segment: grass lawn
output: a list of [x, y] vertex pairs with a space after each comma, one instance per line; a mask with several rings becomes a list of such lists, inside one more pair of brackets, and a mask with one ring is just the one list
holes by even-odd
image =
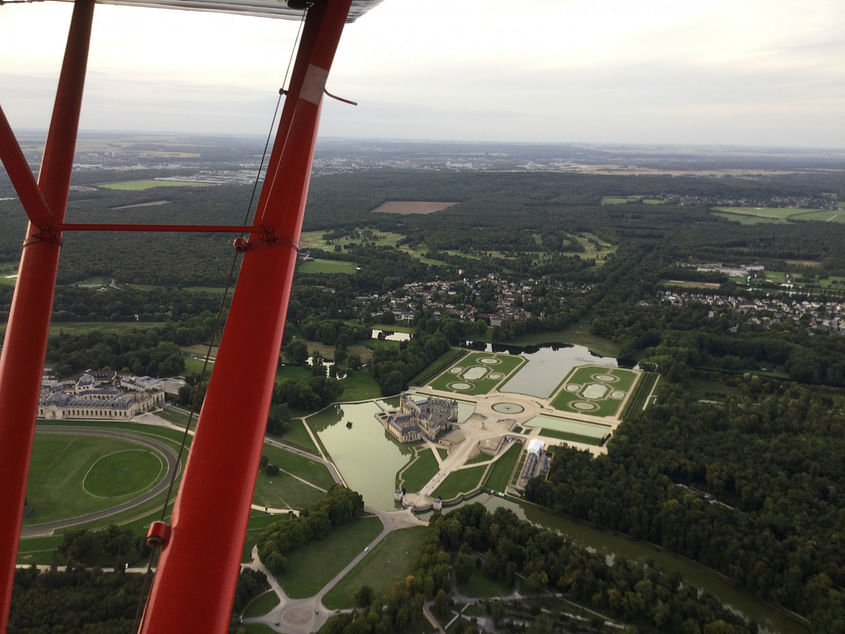
[[602, 439], [583, 435], [546, 428], [541, 428], [540, 435], [550, 438], [565, 440], [577, 443], [599, 446]]
[[[189, 415], [189, 411], [182, 412], [182, 411], [169, 408], [164, 408], [153, 413], [157, 416], [183, 428], [183, 430]], [[199, 412], [194, 412], [190, 425], [190, 429], [195, 429]]]
[[395, 582], [404, 580], [413, 568], [416, 562], [426, 529], [421, 526], [392, 531], [324, 597], [323, 604], [330, 609], [342, 609], [354, 607], [353, 596], [359, 587], [366, 584], [372, 587], [376, 595], [388, 593]]
[[134, 191], [150, 189], [160, 187], [206, 187], [210, 185], [209, 183], [199, 183], [191, 181], [165, 181], [157, 180], [143, 179], [141, 180], [123, 181], [119, 182], [99, 184], [98, 187], [107, 189], [118, 190]]
[[276, 630], [267, 625], [259, 623], [252, 624], [239, 625], [239, 628], [243, 628], [246, 634], [278, 634]]
[[453, 499], [462, 493], [467, 493], [477, 489], [480, 485], [481, 479], [488, 467], [486, 464], [454, 471], [446, 477], [433, 493], [433, 497], [439, 497], [445, 500]]
[[448, 456], [448, 450], [443, 448], [438, 447], [437, 450], [441, 460], [445, 460]]
[[294, 381], [307, 381], [312, 375], [310, 369], [300, 366], [285, 364], [277, 369], [276, 376], [276, 382], [286, 379]]
[[[552, 407], [561, 411], [572, 411], [602, 417], [619, 415], [624, 398], [631, 389], [640, 372], [619, 368], [609, 368], [598, 366], [582, 366], [574, 369], [563, 382], [552, 402]], [[602, 381], [595, 377], [613, 377]]]
[[517, 356], [497, 353], [471, 352], [455, 362], [452, 366], [431, 382], [431, 387], [435, 389], [474, 395], [488, 394], [494, 388], [508, 380], [515, 370], [525, 362], [524, 358]]
[[340, 381], [343, 391], [340, 397], [340, 401], [357, 401], [381, 397], [381, 390], [374, 378], [365, 370], [357, 370], [359, 371], [349, 372], [345, 378]]
[[369, 516], [334, 529], [327, 539], [313, 541], [302, 547], [287, 554], [288, 570], [278, 578], [286, 594], [292, 598], [305, 598], [313, 595], [318, 591], [368, 544], [381, 532], [383, 526], [378, 517]]
[[261, 511], [252, 510], [250, 514], [244, 546], [242, 553], [242, 563], [247, 563], [251, 561], [251, 553], [252, 549], [260, 538], [266, 528], [270, 525], [278, 521], [284, 521], [285, 516], [273, 515], [265, 513]]
[[512, 593], [513, 589], [499, 581], [491, 579], [476, 569], [472, 574], [466, 583], [458, 585], [460, 592], [465, 595], [470, 597], [481, 598], [504, 596]]
[[192, 356], [183, 356], [185, 367], [183, 376], [198, 375], [202, 374], [204, 367], [207, 374], [209, 376], [214, 366], [213, 361], [209, 360], [207, 367], [206, 366], [204, 358], [196, 358]]
[[144, 330], [164, 326], [166, 322], [144, 322], [131, 321], [127, 322], [51, 322], [50, 331], [51, 336], [65, 332], [69, 334], [79, 334], [93, 331], [122, 333], [135, 329]]
[[285, 508], [302, 509], [314, 504], [322, 498], [324, 493], [319, 489], [304, 483], [284, 471], [269, 477], [263, 470], [259, 470], [257, 477], [253, 500], [254, 504], [275, 508]]
[[[36, 434], [33, 447], [27, 492], [28, 503], [36, 511], [23, 521], [25, 525], [48, 522], [109, 508], [126, 500], [154, 485], [164, 474], [163, 459], [149, 449], [127, 440], [84, 436]], [[151, 452], [153, 459], [140, 458], [141, 454]], [[90, 477], [94, 491], [85, 490]], [[119, 459], [125, 454], [126, 460]]]
[[418, 453], [417, 457], [400, 473], [400, 486], [411, 492], [418, 492], [439, 470], [439, 464], [431, 449], [426, 449]]
[[85, 475], [82, 488], [88, 493], [97, 497], [120, 497], [133, 494], [138, 494], [146, 490], [164, 475], [165, 463], [158, 453], [143, 447], [136, 447], [113, 452], [102, 457], [93, 464]]
[[305, 428], [304, 422], [300, 418], [296, 418], [289, 421], [288, 431], [278, 438], [283, 441], [291, 444], [318, 455], [319, 451]]
[[840, 209], [838, 210], [816, 210], [808, 211], [805, 213], [798, 214], [790, 218], [790, 220], [799, 221], [813, 221], [830, 222], [845, 223], [845, 210]]
[[490, 462], [492, 459], [492, 457], [488, 455], [483, 453], [479, 453], [479, 454], [465, 461], [464, 465], [470, 465]]
[[514, 442], [504, 455], [499, 458], [494, 464], [490, 470], [486, 479], [485, 486], [496, 491], [500, 491], [504, 492], [508, 484], [515, 465], [519, 457], [522, 450], [522, 444]]
[[279, 597], [271, 589], [256, 598], [248, 604], [243, 613], [243, 617], [248, 618], [262, 616], [268, 613], [280, 603]]
[[300, 262], [297, 267], [297, 272], [304, 274], [355, 274], [356, 266], [354, 262], [338, 260], [315, 259], [310, 261]]
[[409, 385], [424, 385], [430, 381], [447, 368], [451, 366], [460, 358], [465, 354], [465, 350], [458, 348], [450, 348], [431, 364], [410, 380]]
[[277, 465], [281, 469], [301, 478], [323, 489], [329, 488], [335, 483], [327, 468], [322, 464], [301, 456], [270, 445], [265, 445], [262, 449], [262, 455], [266, 455], [271, 463]]

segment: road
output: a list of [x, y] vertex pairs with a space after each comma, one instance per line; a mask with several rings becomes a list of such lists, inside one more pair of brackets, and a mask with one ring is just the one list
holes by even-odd
[[24, 526], [21, 532], [21, 538], [48, 536], [57, 530], [107, 518], [111, 516], [136, 507], [148, 501], [167, 489], [172, 473], [178, 474], [181, 468], [176, 451], [165, 443], [134, 432], [117, 430], [67, 426], [57, 427], [38, 426], [36, 433], [87, 435], [90, 436], [119, 438], [147, 446], [165, 457], [166, 472], [160, 482], [146, 492], [131, 500], [104, 510], [53, 522]]

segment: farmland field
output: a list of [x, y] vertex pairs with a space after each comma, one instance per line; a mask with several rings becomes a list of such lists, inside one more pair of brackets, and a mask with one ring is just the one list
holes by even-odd
[[125, 181], [100, 184], [99, 187], [107, 189], [130, 191], [137, 191], [161, 187], [205, 187], [210, 186], [210, 183], [202, 183], [190, 181], [170, 181], [142, 179], [142, 180]]

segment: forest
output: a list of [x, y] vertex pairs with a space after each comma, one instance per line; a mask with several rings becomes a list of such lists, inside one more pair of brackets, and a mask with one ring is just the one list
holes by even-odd
[[[845, 549], [840, 528], [845, 524], [845, 419], [845, 337], [840, 284], [845, 278], [845, 222], [781, 221], [742, 224], [714, 214], [713, 205], [783, 206], [798, 199], [843, 205], [845, 178], [841, 168], [721, 177], [379, 169], [319, 175], [313, 179], [303, 230], [315, 233], [319, 245], [306, 250], [315, 259], [351, 262], [355, 273], [296, 273], [280, 362], [301, 367], [316, 343], [329, 350], [341, 371], [367, 372], [383, 395], [396, 394], [464, 342], [565, 343], [569, 328], [614, 343], [621, 359], [662, 374], [657, 403], [625, 421], [608, 445], [608, 455], [595, 459], [571, 449], [557, 449], [548, 478], [531, 481], [526, 496], [545, 506], [661, 546], [711, 566], [759, 598], [784, 606], [809, 619], [815, 632], [845, 632]], [[185, 372], [182, 346], [208, 342], [232, 261], [231, 237], [118, 233], [104, 236], [76, 233], [65, 237], [53, 316], [54, 322], [124, 322], [122, 332], [61, 333], [51, 337], [46, 358], [58, 376], [107, 366], [137, 374], [170, 375]], [[425, 599], [447, 608], [450, 576], [466, 574], [471, 564], [503, 583], [520, 583], [539, 592], [558, 592], [649, 631], [697, 631], [687, 622], [712, 623], [706, 631], [754, 631], [706, 600], [694, 608], [692, 596], [670, 576], [625, 562], [609, 568], [585, 553], [502, 514], [465, 510], [436, 519], [413, 578], [357, 615], [337, 617], [329, 631], [399, 631], [417, 617]], [[68, 214], [76, 222], [175, 222], [242, 223], [250, 186], [224, 186], [121, 191], [90, 187], [72, 192]], [[396, 319], [388, 296], [408, 283], [454, 281], [454, 302], [478, 292], [469, 319], [419, 302], [410, 308], [412, 339], [393, 346], [370, 342], [370, 326]], [[678, 289], [665, 281], [677, 280], [710, 297], [777, 298], [792, 303], [839, 305], [795, 321], [762, 321], [749, 312], [697, 302], [678, 304], [661, 300]], [[291, 411], [312, 412], [338, 398], [342, 388], [333, 375], [277, 381], [270, 430], [283, 430]], [[814, 284], [796, 290], [776, 283], [754, 290], [725, 274], [696, 271], [704, 263], [762, 266], [779, 274], [812, 279]], [[0, 199], [0, 270], [12, 275], [26, 226], [18, 203]], [[531, 317], [492, 319], [500, 291], [489, 277], [533, 286], [518, 301]], [[372, 213], [386, 200], [449, 200], [458, 204], [429, 216]], [[84, 592], [122, 592], [124, 578], [75, 572]], [[288, 528], [300, 536], [277, 535], [283, 543], [326, 531], [325, 511]], [[199, 407], [206, 382], [190, 375], [180, 402]], [[65, 547], [68, 561], [87, 549], [109, 551], [82, 534]], [[20, 572], [27, 593], [60, 582]], [[8, 315], [13, 286], [0, 283], [0, 319]], [[809, 326], [824, 319], [834, 325], [822, 332]], [[367, 343], [367, 360], [349, 348]], [[56, 624], [52, 631], [71, 631], [77, 624]], [[126, 178], [158, 176], [146, 169]], [[97, 185], [90, 173], [79, 184]]]

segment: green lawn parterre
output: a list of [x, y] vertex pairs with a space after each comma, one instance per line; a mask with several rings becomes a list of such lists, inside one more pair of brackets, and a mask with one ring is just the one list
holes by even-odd
[[432, 494], [433, 497], [439, 497], [444, 500], [450, 500], [462, 493], [469, 493], [479, 488], [483, 476], [488, 468], [488, 465], [480, 465], [454, 471], [448, 475]]
[[522, 444], [517, 442], [513, 442], [506, 452], [495, 462], [488, 473], [485, 483], [486, 487], [496, 491], [505, 492], [515, 465], [522, 451]]
[[[619, 368], [610, 368], [599, 366], [582, 366], [573, 369], [558, 389], [552, 400], [552, 407], [563, 412], [576, 412], [592, 416], [607, 417], [619, 416], [625, 398], [640, 374], [638, 371]], [[624, 393], [618, 398], [613, 398], [620, 393]], [[604, 379], [600, 377], [612, 377], [612, 379]], [[578, 403], [586, 404], [579, 408]]]
[[424, 449], [418, 453], [416, 458], [405, 467], [399, 474], [400, 486], [411, 492], [418, 492], [439, 470], [439, 464], [431, 449]]
[[[471, 352], [454, 363], [436, 378], [431, 384], [432, 388], [461, 394], [480, 395], [487, 394], [501, 384], [508, 380], [512, 375], [525, 361], [523, 357], [499, 353]], [[484, 360], [495, 360], [492, 363]]]

